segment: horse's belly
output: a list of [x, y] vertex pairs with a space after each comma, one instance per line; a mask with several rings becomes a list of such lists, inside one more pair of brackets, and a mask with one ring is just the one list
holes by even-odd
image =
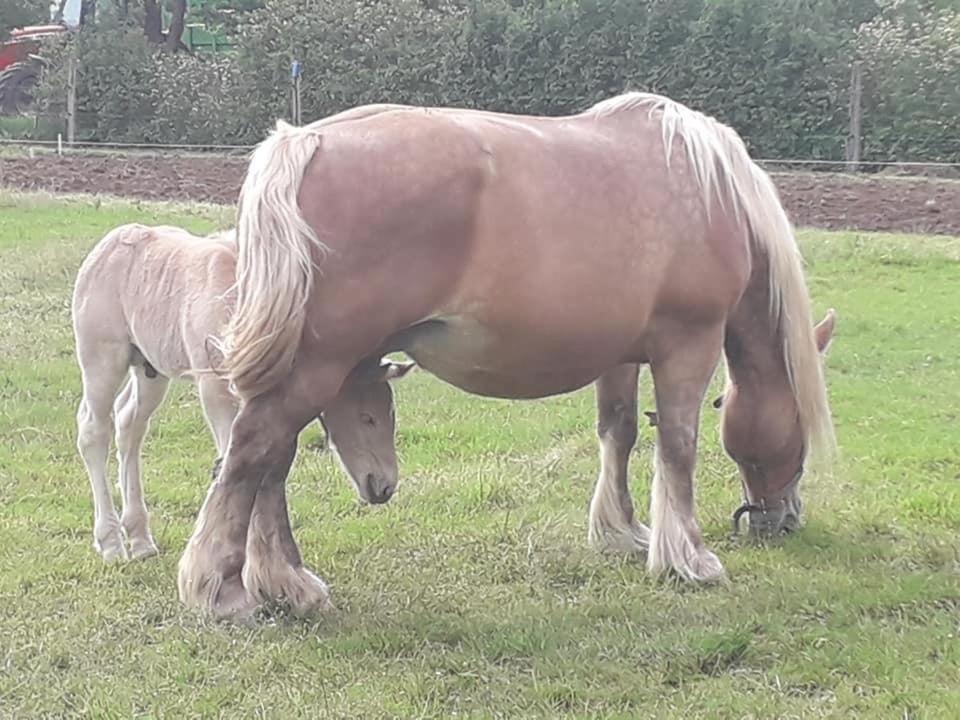
[[627, 349], [622, 338], [586, 337], [569, 337], [531, 327], [490, 327], [470, 318], [446, 318], [429, 324], [408, 334], [401, 348], [424, 369], [442, 380], [470, 393], [491, 397], [519, 399], [545, 397], [574, 391], [594, 381], [602, 374], [620, 362]]

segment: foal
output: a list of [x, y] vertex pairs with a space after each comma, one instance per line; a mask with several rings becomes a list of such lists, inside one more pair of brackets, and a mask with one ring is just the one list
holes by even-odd
[[[201, 239], [177, 227], [129, 224], [117, 227], [101, 239], [82, 264], [75, 283], [72, 310], [77, 356], [82, 375], [83, 394], [78, 413], [78, 447], [90, 478], [94, 502], [94, 547], [106, 561], [125, 557], [146, 558], [159, 552], [150, 531], [141, 480], [140, 453], [151, 416], [163, 401], [171, 378], [190, 380], [197, 385], [206, 420], [221, 458], [226, 452], [238, 403], [226, 380], [211, 371], [208, 340], [219, 336], [233, 308], [236, 253], [233, 230]], [[406, 375], [414, 363], [369, 362], [350, 376], [342, 386], [336, 401], [326, 408], [320, 420], [334, 449], [362, 499], [379, 504], [389, 499], [399, 481], [394, 439], [393, 397], [388, 381]], [[118, 519], [106, 477], [107, 456], [115, 418], [122, 514]], [[124, 547], [123, 533], [129, 542], [129, 551]]]

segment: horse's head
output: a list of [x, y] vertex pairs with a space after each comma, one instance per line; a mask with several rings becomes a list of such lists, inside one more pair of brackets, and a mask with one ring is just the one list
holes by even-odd
[[391, 498], [398, 484], [399, 476], [394, 437], [395, 419], [393, 396], [390, 381], [405, 376], [416, 364], [382, 361], [377, 364], [361, 366], [348, 377], [336, 398], [325, 408], [320, 419], [326, 432], [330, 447], [339, 459], [362, 499], [373, 504], [385, 503]]
[[[724, 394], [714, 402], [714, 407], [723, 407], [722, 441], [727, 453], [738, 463], [746, 501], [734, 514], [733, 521], [735, 532], [742, 514], [749, 513], [750, 533], [756, 537], [768, 537], [795, 530], [800, 524], [802, 505], [798, 485], [804, 471], [804, 463], [807, 453], [797, 402], [778, 352], [769, 352], [770, 357], [751, 349], [747, 361], [728, 362], [731, 380]], [[835, 315], [832, 309], [814, 330], [817, 349], [822, 356], [831, 342], [835, 326]]]

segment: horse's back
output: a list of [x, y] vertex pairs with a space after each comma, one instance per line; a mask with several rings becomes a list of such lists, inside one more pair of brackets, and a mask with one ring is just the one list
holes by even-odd
[[[747, 231], [718, 211], [698, 183], [681, 141], [665, 149], [661, 125], [646, 107], [545, 119], [452, 108], [387, 110], [324, 128], [322, 147], [308, 168], [300, 194], [304, 215], [335, 252], [325, 262], [313, 308], [319, 326], [336, 336], [338, 319], [363, 317], [370, 337], [389, 335], [425, 318], [436, 320], [429, 333], [404, 335], [408, 348], [421, 363], [451, 382], [490, 394], [513, 394], [520, 385], [534, 394], [584, 383], [613, 363], [646, 360], [645, 336], [661, 315], [713, 322], [722, 317], [742, 291], [749, 255]], [[567, 378], [546, 378], [531, 358], [549, 358], [554, 368], [568, 358], [572, 369]], [[459, 376], [464, 366], [475, 376], [481, 366], [492, 381]], [[356, 335], [359, 323], [351, 322], [343, 332]]]

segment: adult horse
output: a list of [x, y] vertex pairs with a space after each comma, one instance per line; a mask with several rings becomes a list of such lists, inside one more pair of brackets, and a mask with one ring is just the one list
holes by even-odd
[[[798, 524], [800, 512], [798, 485], [805, 461], [832, 449], [833, 430], [820, 359], [833, 331], [832, 313], [815, 329], [794, 232], [769, 178], [751, 159], [734, 130], [660, 95], [632, 93], [610, 99], [574, 116], [546, 118], [454, 109], [381, 106], [358, 108], [297, 129], [283, 123], [254, 151], [241, 193], [238, 218], [238, 300], [226, 337], [224, 369], [244, 399], [219, 476], [212, 485], [179, 567], [181, 600], [217, 615], [248, 612], [262, 598], [289, 598], [302, 612], [327, 604], [327, 588], [302, 566], [286, 512], [284, 487], [300, 429], [329, 403], [357, 363], [401, 349], [436, 376], [472, 394], [503, 398], [543, 398], [597, 383], [601, 468], [590, 512], [590, 538], [601, 547], [648, 551], [648, 568], [700, 583], [724, 577], [721, 561], [705, 547], [695, 516], [693, 481], [700, 407], [722, 351], [729, 379], [723, 402], [722, 437], [727, 453], [739, 464], [754, 533], [767, 535]], [[638, 367], [650, 365], [656, 397], [657, 433], [650, 530], [635, 519], [627, 481], [627, 459], [636, 435]], [[278, 539], [270, 547], [247, 541], [251, 515]]]

